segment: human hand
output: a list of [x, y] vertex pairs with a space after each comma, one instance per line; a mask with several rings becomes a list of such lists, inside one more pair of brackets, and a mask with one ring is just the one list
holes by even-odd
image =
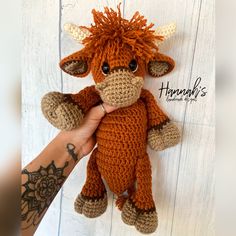
[[[103, 107], [99, 105], [90, 109], [88, 113], [86, 114], [81, 123], [79, 128], [71, 131], [62, 131], [59, 133], [59, 137], [61, 137], [67, 140], [71, 140], [69, 142], [73, 144], [76, 148], [80, 158], [90, 153], [94, 147], [96, 143], [95, 137], [93, 135], [99, 124], [101, 120], [105, 115], [106, 113], [110, 113], [118, 108], [109, 105], [105, 103], [103, 103]], [[105, 112], [103, 109], [104, 106]]]

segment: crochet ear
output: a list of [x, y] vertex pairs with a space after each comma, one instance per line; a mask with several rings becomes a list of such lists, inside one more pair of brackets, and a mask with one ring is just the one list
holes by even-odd
[[90, 70], [91, 59], [90, 59], [82, 54], [81, 51], [79, 51], [77, 52], [72, 54], [61, 60], [60, 65], [61, 69], [65, 72], [73, 76], [78, 77], [84, 77], [89, 74]]
[[173, 59], [163, 54], [157, 53], [152, 60], [149, 61], [147, 65], [147, 70], [149, 74], [153, 77], [160, 77], [165, 75], [172, 71], [175, 65], [175, 63]]

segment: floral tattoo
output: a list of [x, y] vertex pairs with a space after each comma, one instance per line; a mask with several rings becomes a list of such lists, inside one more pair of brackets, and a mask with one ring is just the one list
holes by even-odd
[[63, 175], [64, 169], [68, 166], [68, 162], [65, 162], [65, 165], [61, 168], [56, 167], [53, 160], [47, 167], [41, 167], [36, 171], [30, 172], [25, 169], [22, 172], [22, 174], [27, 174], [28, 178], [27, 182], [22, 185], [25, 189], [22, 195], [21, 202], [21, 209], [22, 215], [21, 215], [23, 226], [22, 224], [22, 229], [26, 229], [32, 225], [35, 226], [40, 222], [42, 216], [45, 211], [49, 206], [60, 189], [64, 182], [67, 177]]

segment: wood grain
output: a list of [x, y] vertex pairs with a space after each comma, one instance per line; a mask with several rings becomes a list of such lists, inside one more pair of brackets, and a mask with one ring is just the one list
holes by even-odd
[[[138, 0], [132, 1], [122, 0], [122, 12], [126, 18], [130, 18], [137, 10], [157, 26], [167, 24], [173, 21], [177, 23], [177, 34], [160, 47], [160, 51], [172, 57], [176, 62], [176, 68], [172, 73], [162, 78], [155, 80], [147, 76], [145, 82], [145, 87], [151, 91], [167, 113], [176, 123], [183, 132], [183, 138], [182, 143], [172, 148], [158, 153], [147, 149], [152, 163], [153, 193], [160, 220], [158, 229], [153, 235], [170, 236], [190, 236], [214, 235], [213, 215], [214, 211], [213, 201], [214, 183], [214, 90], [214, 1], [200, 0], [174, 0], [166, 1]], [[23, 132], [22, 153], [22, 160], [23, 166], [32, 160], [55, 135], [57, 131], [43, 118], [40, 108], [41, 96], [50, 91], [76, 92], [93, 83], [91, 76], [81, 79], [77, 79], [61, 72], [58, 66], [58, 60], [82, 48], [76, 42], [63, 32], [63, 23], [72, 22], [81, 25], [89, 25], [92, 21], [91, 9], [95, 8], [103, 11], [104, 6], [115, 8], [120, 1], [116, 0], [83, 1], [73, 0], [50, 1], [46, 0], [34, 1], [26, 0], [23, 4], [23, 29], [22, 86], [22, 128]], [[85, 157], [76, 167], [65, 183], [62, 191], [57, 197], [41, 224], [36, 235], [59, 235], [63, 236], [72, 235], [102, 235], [106, 236], [115, 235], [141, 235], [132, 227], [126, 225], [121, 221], [120, 213], [115, 206], [113, 194], [108, 189], [109, 199], [108, 209], [101, 217], [92, 220], [73, 212], [73, 202], [85, 182], [88, 157]], [[207, 96], [191, 104], [183, 102], [167, 102], [165, 97], [159, 98], [159, 90], [161, 83], [169, 81], [173, 88], [190, 88], [198, 76], [202, 76], [202, 84], [207, 87]]]
[[208, 92], [207, 96], [203, 98], [199, 98], [197, 102], [187, 104], [183, 127], [184, 131], [183, 135], [184, 139], [181, 146], [180, 161], [176, 191], [175, 207], [172, 230], [172, 235], [181, 235], [185, 236], [192, 235], [202, 235], [211, 236], [215, 235], [214, 226], [214, 155], [215, 148], [214, 141], [215, 132], [214, 109], [215, 104], [214, 99], [214, 26], [214, 1], [209, 1], [203, 0], [201, 6], [195, 50], [194, 51], [194, 59], [192, 69], [192, 74], [190, 78], [190, 83], [197, 77], [201, 76], [204, 84], [207, 88]]
[[215, 123], [215, 81], [214, 83], [215, 75], [215, 53], [215, 31], [214, 24], [215, 20], [214, 15], [214, 0], [203, 0], [201, 6], [201, 10], [199, 16], [198, 31], [195, 46], [193, 58], [194, 58], [193, 62], [191, 75], [189, 80], [189, 84], [193, 86], [195, 80], [199, 77], [203, 78], [200, 86], [205, 86], [207, 93], [205, 97], [198, 96], [197, 102], [189, 103], [187, 105], [185, 121], [187, 123], [200, 124], [205, 125], [209, 125], [213, 126]]
[[181, 150], [181, 158], [178, 177], [174, 216], [173, 221], [172, 231], [171, 235], [184, 235], [182, 236], [196, 235], [213, 236], [214, 235], [214, 155], [214, 127], [207, 126], [193, 125], [186, 124], [184, 132], [185, 141], [183, 142]]

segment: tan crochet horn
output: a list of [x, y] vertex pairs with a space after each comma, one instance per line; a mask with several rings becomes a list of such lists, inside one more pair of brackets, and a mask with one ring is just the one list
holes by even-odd
[[170, 24], [163, 26], [159, 27], [155, 30], [155, 34], [159, 36], [163, 36], [163, 40], [157, 40], [156, 45], [157, 43], [157, 47], [158, 46], [162, 43], [167, 39], [171, 37], [176, 31], [176, 24], [174, 23], [170, 23]]
[[70, 23], [66, 23], [64, 26], [64, 30], [70, 35], [71, 35], [73, 39], [74, 39], [78, 42], [82, 44], [83, 43], [83, 39], [84, 39], [90, 35], [89, 29], [88, 31], [87, 29], [77, 25]]
[[[64, 25], [64, 29], [68, 34], [72, 36], [73, 39], [82, 44], [83, 40], [84, 39], [90, 35], [90, 33], [87, 29], [77, 25], [70, 23], [68, 23]], [[157, 44], [158, 47], [164, 41], [169, 38], [175, 33], [176, 29], [176, 24], [174, 23], [172, 23], [167, 25], [159, 27], [155, 30], [155, 34], [159, 36], [163, 36], [163, 40], [157, 40], [156, 44]]]

